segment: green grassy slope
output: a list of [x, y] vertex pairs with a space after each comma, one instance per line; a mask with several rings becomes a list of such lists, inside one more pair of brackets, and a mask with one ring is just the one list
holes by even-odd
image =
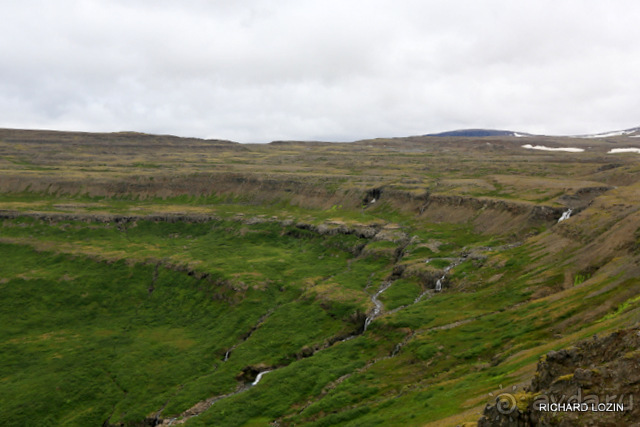
[[[639, 164], [634, 157], [607, 158], [601, 151], [582, 154], [526, 153], [507, 139], [484, 141], [379, 140], [346, 145], [292, 143], [259, 147], [127, 137], [115, 140], [103, 159], [93, 153], [93, 142], [74, 139], [77, 157], [56, 151], [50, 156], [37, 156], [38, 138], [21, 139], [12, 134], [0, 147], [0, 424], [5, 425], [150, 425], [185, 421], [187, 425], [243, 426], [292, 425], [456, 425], [477, 420], [483, 406], [497, 390], [530, 381], [538, 357], [591, 336], [640, 321], [640, 217]], [[571, 219], [557, 224], [558, 215], [570, 207], [575, 210]], [[63, 148], [69, 139], [51, 141], [46, 147]], [[124, 155], [138, 144], [135, 160]], [[258, 372], [270, 371], [253, 387]], [[440, 278], [442, 291], [434, 290]]]

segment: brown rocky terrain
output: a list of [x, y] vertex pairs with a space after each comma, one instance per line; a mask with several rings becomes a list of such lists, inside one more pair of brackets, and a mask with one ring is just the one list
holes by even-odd
[[[640, 406], [637, 400], [640, 396], [640, 326], [614, 332], [602, 337], [594, 335], [592, 339], [582, 341], [571, 347], [548, 353], [539, 361], [535, 375], [529, 386], [520, 391], [515, 390], [497, 396], [495, 404], [486, 405], [483, 416], [478, 423], [479, 427], [499, 426], [510, 427], [547, 426], [640, 426]], [[553, 411], [553, 404], [569, 406], [573, 409]]]

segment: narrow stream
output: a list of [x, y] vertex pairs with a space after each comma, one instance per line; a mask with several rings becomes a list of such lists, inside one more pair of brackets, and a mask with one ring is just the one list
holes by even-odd
[[246, 391], [257, 385], [265, 374], [274, 371], [272, 370], [266, 370], [258, 373], [254, 381], [249, 385], [239, 386], [236, 391], [228, 394], [214, 397], [198, 403], [180, 415], [180, 417], [170, 418], [165, 419], [160, 422], [152, 425], [159, 426], [170, 426], [184, 424], [188, 419], [196, 417], [211, 407], [215, 403], [223, 399], [237, 395]]
[[[199, 415], [211, 407], [215, 403], [223, 399], [242, 393], [259, 384], [264, 375], [277, 369], [278, 368], [259, 372], [253, 382], [249, 385], [240, 386], [235, 392], [228, 394], [214, 397], [198, 403], [191, 408], [181, 414], [180, 417], [164, 419], [161, 423], [154, 424], [157, 426], [169, 426], [183, 424], [189, 419]], [[371, 296], [371, 300], [374, 304], [374, 308], [365, 320], [363, 331], [349, 336], [336, 342], [344, 342], [352, 339], [362, 334], [373, 320], [381, 314], [383, 308], [383, 304], [378, 297], [392, 285], [393, 281], [389, 280], [384, 282], [376, 292]], [[225, 352], [224, 361], [227, 361], [231, 352], [235, 348], [233, 347]], [[322, 347], [316, 351], [322, 350]]]
[[380, 315], [383, 307], [383, 304], [378, 298], [382, 293], [390, 287], [393, 282], [391, 281], [385, 281], [378, 290], [371, 298], [371, 300], [374, 304], [374, 310], [366, 317], [364, 325], [363, 332], [366, 331], [369, 325], [376, 317]]
[[[255, 379], [251, 384], [239, 386], [235, 392], [228, 394], [214, 397], [198, 403], [188, 410], [181, 414], [180, 418], [172, 418], [163, 420], [162, 423], [154, 424], [158, 426], [168, 426], [182, 424], [191, 418], [201, 414], [218, 401], [246, 391], [259, 384], [264, 375], [277, 369], [264, 370], [258, 373]], [[385, 280], [371, 297], [371, 301], [374, 305], [373, 309], [366, 318], [364, 324], [362, 331], [346, 337], [333, 343], [349, 341], [365, 332], [372, 321], [381, 315], [384, 306], [379, 297], [384, 292], [393, 284], [394, 280]], [[453, 268], [467, 259], [467, 255], [459, 258], [455, 258], [448, 266], [443, 269], [443, 274], [437, 281], [434, 289], [428, 289], [417, 297], [413, 302], [416, 303], [429, 293], [438, 292], [442, 291], [442, 285], [448, 274]], [[403, 342], [397, 344], [394, 348], [392, 352], [388, 357], [393, 357], [397, 355], [400, 350], [411, 337], [407, 337]], [[250, 332], [244, 340], [246, 340], [257, 327], [263, 323], [267, 316], [272, 313], [267, 313]], [[225, 352], [224, 361], [228, 360], [231, 352], [235, 349], [235, 345]], [[327, 346], [317, 349], [314, 353], [325, 348], [331, 347], [332, 343]]]
[[223, 362], [227, 362], [229, 359], [233, 351], [240, 345], [244, 342], [248, 340], [251, 336], [268, 318], [275, 310], [277, 308], [271, 308], [268, 312], [261, 316], [253, 327], [245, 334], [241, 337], [240, 342], [238, 342], [226, 350], [224, 357]]
[[[244, 392], [259, 384], [264, 375], [277, 369], [264, 370], [258, 373], [254, 381], [248, 385], [240, 385], [236, 391], [225, 395], [216, 396], [200, 402], [184, 412], [178, 417], [165, 419], [160, 422], [155, 422], [154, 426], [167, 426], [183, 424], [190, 418], [196, 417], [208, 409], [215, 403], [221, 400]], [[327, 346], [318, 349], [312, 353], [314, 354], [319, 351], [332, 346], [335, 343], [348, 341], [360, 335], [366, 331], [371, 322], [381, 314], [383, 310], [383, 303], [379, 300], [379, 296], [393, 284], [394, 279], [384, 281], [375, 293], [371, 296], [371, 300], [374, 304], [374, 308], [365, 319], [363, 330], [340, 340], [331, 343]], [[251, 335], [266, 319], [270, 315], [272, 310], [258, 321], [255, 327], [250, 330], [246, 337], [242, 338], [244, 343]], [[237, 344], [226, 350], [223, 361], [227, 361], [231, 354], [238, 344]], [[397, 344], [392, 353], [389, 357], [394, 357], [400, 350], [405, 342]], [[445, 270], [445, 274], [452, 266]]]

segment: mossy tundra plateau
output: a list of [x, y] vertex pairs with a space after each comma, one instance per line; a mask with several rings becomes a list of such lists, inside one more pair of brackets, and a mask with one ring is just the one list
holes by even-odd
[[[91, 134], [1, 130], [0, 141], [0, 425], [142, 426], [149, 425], [276, 426], [473, 425], [497, 392], [531, 382], [538, 360], [550, 351], [570, 347], [582, 339], [636, 325], [640, 319], [640, 157], [634, 153], [607, 155], [610, 147], [624, 146], [623, 137], [587, 140], [531, 136], [540, 145], [589, 147], [580, 153], [526, 151], [517, 137], [420, 137], [370, 140], [344, 144], [286, 142], [258, 145], [136, 134]], [[570, 218], [557, 222], [570, 208]]]

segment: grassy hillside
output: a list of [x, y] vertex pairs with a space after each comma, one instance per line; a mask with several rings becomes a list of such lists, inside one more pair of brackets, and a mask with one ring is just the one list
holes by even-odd
[[[173, 424], [230, 426], [307, 425], [454, 425], [477, 422], [484, 407], [499, 390], [530, 382], [540, 356], [592, 336], [634, 325], [640, 320], [640, 159], [637, 154], [605, 154], [619, 140], [588, 140], [593, 149], [583, 153], [539, 152], [523, 149], [518, 138], [404, 138], [340, 144], [283, 142], [260, 146], [134, 134], [85, 134], [0, 130], [0, 318], [0, 424], [5, 425], [166, 425]], [[538, 143], [572, 146], [587, 141], [543, 138]], [[570, 208], [571, 218], [557, 221]]]

